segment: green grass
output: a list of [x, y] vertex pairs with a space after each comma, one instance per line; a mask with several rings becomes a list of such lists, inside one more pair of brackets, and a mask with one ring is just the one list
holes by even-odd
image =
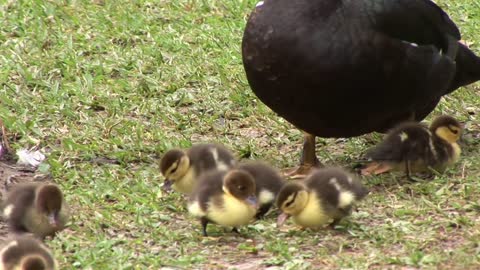
[[[285, 269], [334, 268], [365, 269], [400, 269], [413, 268], [474, 269], [480, 267], [480, 221], [479, 84], [462, 88], [441, 102], [434, 114], [448, 113], [465, 122], [467, 128], [463, 143], [464, 154], [458, 164], [432, 182], [406, 183], [399, 174], [365, 178], [365, 182], [373, 191], [360, 205], [358, 211], [342, 223], [343, 227], [336, 231], [300, 231], [289, 225], [280, 230], [274, 227], [276, 212], [242, 229], [241, 237], [229, 233], [217, 226], [210, 226], [211, 238], [201, 238], [200, 225], [186, 213], [183, 198], [177, 194], [163, 194], [156, 162], [161, 153], [174, 146], [187, 147], [196, 142], [219, 141], [232, 149], [239, 157], [265, 160], [280, 169], [296, 165], [300, 147], [301, 133], [257, 100], [248, 86], [241, 63], [240, 44], [246, 18], [256, 1], [175, 0], [139, 1], [45, 1], [0, 1], [0, 115], [10, 132], [11, 143], [14, 148], [38, 146], [48, 153], [49, 170], [64, 191], [73, 211], [71, 226], [48, 243], [64, 269], [158, 269], [162, 266], [203, 269], [236, 267], [242, 270], [278, 266]], [[464, 38], [476, 52], [480, 53], [480, 4], [473, 0], [438, 1], [454, 19], [461, 29]], [[343, 141], [319, 139], [318, 155], [324, 163], [350, 166], [370, 144], [370, 135]]]

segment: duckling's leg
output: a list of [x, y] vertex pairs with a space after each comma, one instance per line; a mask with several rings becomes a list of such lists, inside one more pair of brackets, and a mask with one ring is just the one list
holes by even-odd
[[315, 151], [315, 135], [304, 132], [304, 141], [303, 146], [300, 163], [300, 166], [286, 173], [286, 177], [294, 179], [304, 178], [315, 168], [321, 167], [322, 165], [316, 156]]
[[202, 230], [203, 236], [207, 237], [208, 236], [207, 232], [206, 228], [207, 230], [207, 224], [208, 226], [209, 220], [207, 218], [203, 217], [201, 219]]
[[233, 227], [232, 230], [233, 233], [241, 234], [240, 233], [237, 228], [238, 227]]
[[262, 219], [266, 213], [267, 213], [271, 206], [272, 205], [262, 205], [257, 212], [257, 214], [255, 216], [256, 219]]
[[407, 179], [413, 182], [415, 182], [415, 181], [412, 177], [412, 173], [410, 165], [410, 160], [405, 160], [405, 172], [407, 175]]
[[333, 222], [328, 225], [329, 228], [333, 230], [335, 230], [335, 228], [339, 223], [341, 220], [341, 218], [336, 218], [338, 219], [334, 219]]
[[411, 177], [411, 167], [410, 160], [406, 160], [405, 162], [405, 166], [406, 176], [409, 181], [411, 181], [415, 182], [416, 180]]

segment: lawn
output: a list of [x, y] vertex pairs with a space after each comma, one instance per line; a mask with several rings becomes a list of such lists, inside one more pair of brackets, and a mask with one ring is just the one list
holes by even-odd
[[[241, 229], [240, 236], [218, 226], [209, 226], [210, 238], [201, 237], [200, 223], [187, 215], [182, 195], [162, 192], [162, 180], [157, 167], [158, 158], [170, 147], [188, 147], [193, 143], [211, 141], [221, 142], [234, 151], [239, 158], [264, 160], [279, 168], [293, 167], [298, 161], [302, 134], [290, 124], [277, 116], [257, 99], [248, 86], [241, 62], [240, 45], [246, 18], [257, 1], [178, 0], [122, 1], [0, 0], [0, 116], [9, 131], [9, 141], [14, 149], [36, 147], [47, 154], [46, 166], [42, 166], [62, 188], [73, 211], [70, 227], [48, 242], [63, 269], [158, 269], [162, 267], [208, 269], [217, 268], [258, 269], [272, 267], [283, 269], [436, 269], [480, 269], [480, 100], [478, 83], [458, 90], [444, 99], [432, 115], [450, 114], [467, 124], [462, 141], [463, 153], [461, 160], [444, 174], [428, 182], [408, 183], [400, 173], [362, 179], [372, 192], [337, 230], [299, 230], [290, 223], [280, 229], [275, 227], [276, 210], [263, 219]], [[350, 139], [318, 139], [317, 154], [326, 165], [342, 165], [349, 168], [380, 135], [368, 135]], [[476, 0], [437, 1], [459, 25], [464, 39], [476, 53], [480, 53], [480, 2]]]

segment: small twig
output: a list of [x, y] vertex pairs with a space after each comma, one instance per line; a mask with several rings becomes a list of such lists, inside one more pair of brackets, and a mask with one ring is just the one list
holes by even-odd
[[7, 153], [11, 153], [11, 149], [8, 141], [7, 134], [7, 130], [4, 124], [2, 119], [0, 119], [0, 123], [2, 135], [2, 142], [4, 147], [6, 148], [7, 152]]
[[111, 133], [114, 127], [122, 123], [124, 121], [122, 120], [119, 121], [113, 124], [109, 127], [107, 129], [105, 133], [104, 132], [104, 137], [110, 137], [111, 135]]

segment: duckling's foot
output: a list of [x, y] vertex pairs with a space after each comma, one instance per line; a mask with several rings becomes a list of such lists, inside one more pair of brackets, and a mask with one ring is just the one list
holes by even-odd
[[376, 175], [380, 174], [385, 173], [392, 170], [393, 169], [392, 166], [384, 163], [378, 162], [373, 162], [369, 164], [365, 167], [366, 168], [361, 169], [361, 175]]

